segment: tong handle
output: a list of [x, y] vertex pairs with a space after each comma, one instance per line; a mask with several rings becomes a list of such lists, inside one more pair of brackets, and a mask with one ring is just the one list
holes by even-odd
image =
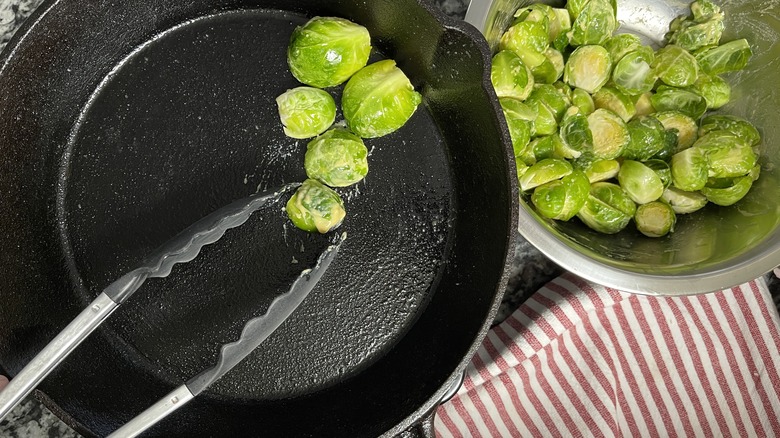
[[101, 293], [95, 300], [74, 319], [50, 342], [9, 383], [0, 393], [0, 421], [20, 402], [95, 329], [119, 306], [106, 293]]
[[120, 428], [110, 434], [107, 438], [132, 438], [136, 437], [187, 403], [195, 397], [186, 385], [181, 385]]

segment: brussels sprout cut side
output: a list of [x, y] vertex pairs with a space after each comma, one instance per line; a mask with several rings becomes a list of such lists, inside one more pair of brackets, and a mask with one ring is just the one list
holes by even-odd
[[697, 0], [690, 4], [691, 16], [680, 16], [671, 22], [664, 46], [657, 48], [643, 45], [638, 35], [617, 33], [617, 8], [615, 0], [569, 0], [563, 10], [539, 3], [518, 9], [511, 27], [500, 37], [499, 52], [493, 59], [492, 80], [510, 130], [517, 163], [519, 184], [525, 198], [544, 218], [565, 221], [575, 218], [597, 232], [616, 234], [633, 222], [638, 232], [656, 239], [674, 231], [677, 215], [692, 214], [711, 204], [730, 206], [744, 198], [760, 174], [760, 131], [748, 121], [728, 114], [709, 113], [725, 106], [732, 97], [731, 86], [721, 74], [744, 69], [753, 54], [747, 39], [722, 42], [725, 13], [712, 0]]

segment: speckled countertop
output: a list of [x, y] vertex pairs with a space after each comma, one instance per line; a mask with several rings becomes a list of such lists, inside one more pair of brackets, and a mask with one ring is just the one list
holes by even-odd
[[[515, 255], [510, 274], [510, 279], [503, 304], [496, 320], [501, 320], [519, 306], [526, 296], [560, 273], [561, 269], [545, 257], [520, 236], [516, 243]], [[0, 437], [7, 438], [68, 437], [79, 436], [36, 400], [30, 397], [14, 410], [8, 418], [0, 423]], [[43, 0], [0, 0], [0, 50], [6, 44], [25, 19], [41, 4]], [[448, 15], [461, 18], [465, 16], [468, 0], [433, 0]], [[768, 275], [771, 289], [775, 297], [775, 302], [780, 304], [780, 280]]]

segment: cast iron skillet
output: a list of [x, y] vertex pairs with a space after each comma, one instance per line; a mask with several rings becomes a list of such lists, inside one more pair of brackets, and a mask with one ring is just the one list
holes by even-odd
[[[376, 58], [393, 57], [424, 96], [424, 103], [401, 131], [366, 142], [371, 152], [369, 177], [355, 187], [341, 190], [349, 215], [340, 230], [349, 237], [317, 288], [287, 322], [252, 355], [209, 391], [150, 431], [153, 436], [370, 436], [398, 434], [433, 410], [448, 385], [456, 379], [487, 330], [505, 285], [505, 269], [515, 230], [517, 195], [508, 135], [489, 81], [489, 51], [477, 30], [446, 18], [420, 0], [262, 1], [258, 0], [104, 0], [62, 0], [45, 2], [0, 57], [0, 230], [0, 303], [0, 365], [13, 375], [105, 286], [134, 267], [145, 255], [197, 219], [239, 197], [305, 178], [302, 162], [306, 143], [283, 136], [273, 98], [298, 84], [287, 70], [285, 52], [292, 29], [314, 15], [342, 16], [367, 26], [372, 35]], [[307, 234], [289, 225], [281, 209], [283, 201], [254, 214], [249, 221], [163, 280], [151, 280], [41, 384], [39, 395], [84, 436], [106, 435], [172, 389], [214, 362], [219, 344], [235, 339], [246, 320], [261, 313], [322, 250], [333, 237]]]

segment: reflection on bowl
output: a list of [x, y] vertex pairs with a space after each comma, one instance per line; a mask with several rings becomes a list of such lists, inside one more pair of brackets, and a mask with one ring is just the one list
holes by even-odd
[[[519, 232], [531, 243], [551, 259], [569, 271], [606, 286], [632, 292], [657, 295], [683, 295], [709, 292], [733, 286], [757, 278], [780, 263], [780, 124], [775, 120], [780, 102], [780, 92], [777, 85], [780, 80], [780, 23], [780, 0], [753, 2], [722, 0], [717, 2], [726, 14], [723, 42], [745, 37], [750, 43], [754, 54], [745, 70], [724, 76], [732, 86], [732, 101], [717, 112], [745, 117], [759, 128], [763, 139], [760, 149], [761, 176], [746, 197], [731, 207], [709, 205], [697, 213], [679, 216], [675, 231], [663, 238], [648, 238], [629, 228], [616, 235], [604, 235], [591, 230], [575, 219], [563, 223], [541, 218], [528, 203], [521, 201]], [[644, 43], [657, 47], [662, 45], [671, 20], [677, 16], [689, 14], [688, 3], [678, 0], [618, 0], [619, 33], [633, 33], [640, 36]], [[517, 8], [538, 2], [523, 0], [473, 0], [465, 19], [481, 30], [495, 51], [502, 33], [510, 24]], [[542, 0], [553, 7], [564, 7], [564, 1]]]

